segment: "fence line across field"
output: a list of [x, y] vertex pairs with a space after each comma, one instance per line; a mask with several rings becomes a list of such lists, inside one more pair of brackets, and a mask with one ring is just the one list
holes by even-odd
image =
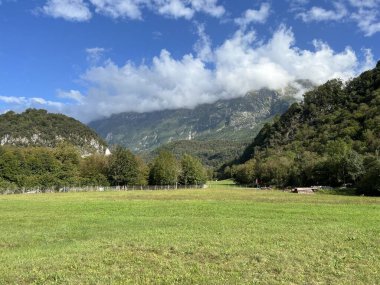
[[0, 189], [0, 194], [27, 194], [50, 193], [55, 193], [78, 192], [93, 192], [116, 191], [131, 191], [144, 190], [148, 191], [161, 190], [183, 190], [190, 189], [223, 188], [229, 188], [227, 189], [236, 188], [256, 188], [251, 185], [228, 185], [206, 184], [200, 184], [198, 185], [135, 185], [113, 186], [85, 186], [55, 187], [47, 188], [43, 189], [39, 187], [31, 188]]
[[46, 193], [50, 193], [81, 192], [92, 192], [115, 191], [128, 191], [145, 190], [149, 191], [160, 190], [174, 190], [197, 189], [204, 189], [208, 187], [206, 184], [201, 184], [199, 185], [144, 185], [135, 185], [113, 186], [92, 186], [60, 187], [54, 187], [43, 189], [39, 187], [33, 188], [26, 188], [4, 189], [0, 189], [0, 194], [30, 194]]

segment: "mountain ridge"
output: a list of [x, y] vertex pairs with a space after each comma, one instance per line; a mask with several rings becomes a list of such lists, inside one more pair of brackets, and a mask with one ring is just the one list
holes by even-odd
[[[88, 125], [99, 134], [110, 144], [120, 144], [137, 153], [151, 151], [162, 145], [176, 141], [189, 140], [205, 141], [214, 140], [248, 141], [257, 134], [263, 124], [275, 116], [286, 111], [291, 104], [298, 100], [293, 96], [300, 90], [292, 86], [282, 92], [266, 89], [261, 89], [257, 91], [248, 92], [245, 96], [231, 99], [222, 99], [212, 103], [200, 105], [192, 109], [180, 108], [182, 109], [155, 111], [142, 113], [130, 112], [115, 114], [107, 118], [92, 121]], [[309, 88], [314, 85], [307, 81], [298, 83]]]

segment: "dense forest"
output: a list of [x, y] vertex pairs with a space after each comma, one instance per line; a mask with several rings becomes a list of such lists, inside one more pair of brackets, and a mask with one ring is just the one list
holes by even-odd
[[0, 192], [9, 190], [16, 192], [29, 189], [52, 190], [58, 190], [64, 187], [102, 186], [154, 185], [173, 185], [177, 184], [190, 185], [197, 185], [204, 184], [207, 179], [207, 173], [199, 160], [189, 155], [183, 155], [179, 161], [169, 152], [163, 151], [148, 165], [140, 158], [125, 148], [117, 146], [112, 149], [112, 154], [108, 156], [96, 153], [90, 156], [82, 157], [76, 147], [68, 144], [61, 144], [54, 148], [42, 147], [24, 147], [4, 146], [0, 147]]
[[266, 124], [251, 144], [245, 151], [240, 160], [242, 164], [233, 166], [225, 169], [226, 175], [231, 174], [237, 182], [248, 184], [257, 183], [267, 185], [286, 186], [315, 185], [344, 186], [350, 185], [355, 186], [359, 189], [360, 193], [380, 196], [380, 61], [375, 69], [365, 72], [358, 77], [345, 83], [339, 80], [332, 80], [306, 93], [302, 103], [294, 103], [289, 110], [271, 124]]
[[245, 140], [238, 141], [226, 140], [211, 140], [207, 141], [185, 140], [179, 140], [181, 141], [176, 141], [165, 144], [155, 149], [154, 151], [142, 154], [142, 157], [149, 161], [158, 155], [157, 154], [163, 150], [170, 151], [178, 158], [182, 157], [184, 154], [188, 153], [200, 159], [203, 164], [209, 168], [217, 170], [223, 166], [226, 163], [234, 160], [241, 155], [241, 151], [249, 145], [249, 142]]
[[76, 146], [82, 154], [88, 154], [96, 152], [100, 153], [104, 153], [106, 148], [106, 144], [104, 140], [98, 136], [95, 132], [85, 125], [78, 121], [62, 114], [58, 114], [48, 113], [46, 110], [28, 109], [20, 114], [10, 111], [0, 116], [0, 145], [9, 145], [26, 147], [31, 146], [54, 147], [63, 142], [66, 142]]

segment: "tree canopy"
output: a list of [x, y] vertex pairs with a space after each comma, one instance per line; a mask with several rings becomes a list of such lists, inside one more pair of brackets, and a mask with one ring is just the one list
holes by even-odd
[[187, 154], [185, 154], [182, 158], [180, 164], [181, 162], [181, 172], [179, 177], [179, 181], [181, 184], [188, 185], [192, 185], [205, 184], [207, 180], [207, 175], [206, 170], [203, 166], [199, 159], [198, 159]]
[[155, 159], [152, 164], [149, 175], [149, 180], [150, 184], [155, 185], [173, 185], [177, 184], [180, 172], [180, 166], [173, 154], [167, 151], [161, 151]]
[[379, 161], [380, 145], [380, 63], [376, 68], [366, 72], [346, 83], [339, 80], [332, 80], [304, 94], [304, 102], [292, 104], [289, 110], [271, 124], [266, 124], [240, 158], [240, 163], [246, 163], [246, 166], [235, 166], [233, 173], [236, 180], [241, 183], [249, 181], [244, 172], [252, 176], [250, 181], [258, 179], [267, 184], [282, 186], [292, 185], [294, 186], [315, 184], [336, 186], [345, 185], [357, 185], [360, 191], [367, 194], [374, 193], [365, 189], [363, 179], [367, 181], [372, 179], [377, 180], [376, 175], [371, 174], [377, 166], [370, 168], [366, 167], [366, 161], [372, 157], [375, 161]]

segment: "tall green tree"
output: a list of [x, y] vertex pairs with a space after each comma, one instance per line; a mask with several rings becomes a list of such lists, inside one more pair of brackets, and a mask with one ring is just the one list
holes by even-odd
[[136, 158], [138, 173], [137, 180], [137, 184], [135, 185], [143, 185], [143, 186], [148, 184], [149, 170], [149, 168], [145, 163], [141, 157], [137, 156], [134, 158]]
[[140, 176], [139, 166], [138, 162], [135, 156], [131, 151], [124, 148], [125, 147], [117, 146], [113, 149], [111, 157], [109, 159], [109, 175], [112, 184], [117, 185], [138, 185], [140, 181], [139, 180]]
[[326, 153], [328, 156], [327, 160], [325, 164], [326, 169], [325, 170], [329, 176], [330, 184], [338, 186], [347, 183], [355, 183], [359, 177], [363, 174], [364, 170], [363, 164], [363, 160], [362, 156], [352, 149], [350, 145], [346, 143], [342, 140], [338, 140], [334, 141], [330, 141], [327, 145]]
[[150, 170], [149, 177], [149, 181], [151, 185], [173, 185], [177, 184], [180, 172], [180, 166], [173, 154], [167, 151], [161, 151], [155, 159], [152, 164]]
[[81, 159], [80, 166], [80, 174], [82, 185], [101, 186], [107, 186], [109, 183], [107, 178], [108, 174], [108, 159], [104, 155], [96, 154], [91, 155], [91, 156]]
[[20, 175], [22, 168], [21, 170], [21, 165], [19, 157], [15, 151], [15, 149], [11, 147], [0, 147], [0, 177], [7, 181], [17, 183], [18, 178], [17, 180], [18, 175]]
[[60, 166], [57, 176], [60, 182], [64, 186], [73, 186], [78, 184], [79, 178], [79, 166], [81, 157], [78, 149], [74, 146], [68, 143], [60, 143], [54, 150], [54, 154]]
[[240, 184], [252, 184], [256, 182], [257, 175], [256, 166], [256, 161], [255, 159], [251, 159], [244, 164], [234, 166], [233, 169], [233, 177], [234, 181]]
[[294, 160], [287, 156], [283, 155], [274, 155], [268, 157], [263, 160], [257, 161], [257, 167], [256, 165], [258, 179], [263, 183], [269, 185], [286, 186], [289, 180], [292, 170], [294, 164]]
[[182, 157], [181, 162], [181, 173], [179, 179], [179, 183], [185, 185], [192, 185], [205, 184], [207, 180], [207, 173], [200, 160], [187, 154], [186, 154]]
[[359, 192], [362, 194], [373, 196], [380, 196], [380, 160], [379, 158], [371, 157], [365, 162], [365, 172], [358, 186], [359, 186]]

